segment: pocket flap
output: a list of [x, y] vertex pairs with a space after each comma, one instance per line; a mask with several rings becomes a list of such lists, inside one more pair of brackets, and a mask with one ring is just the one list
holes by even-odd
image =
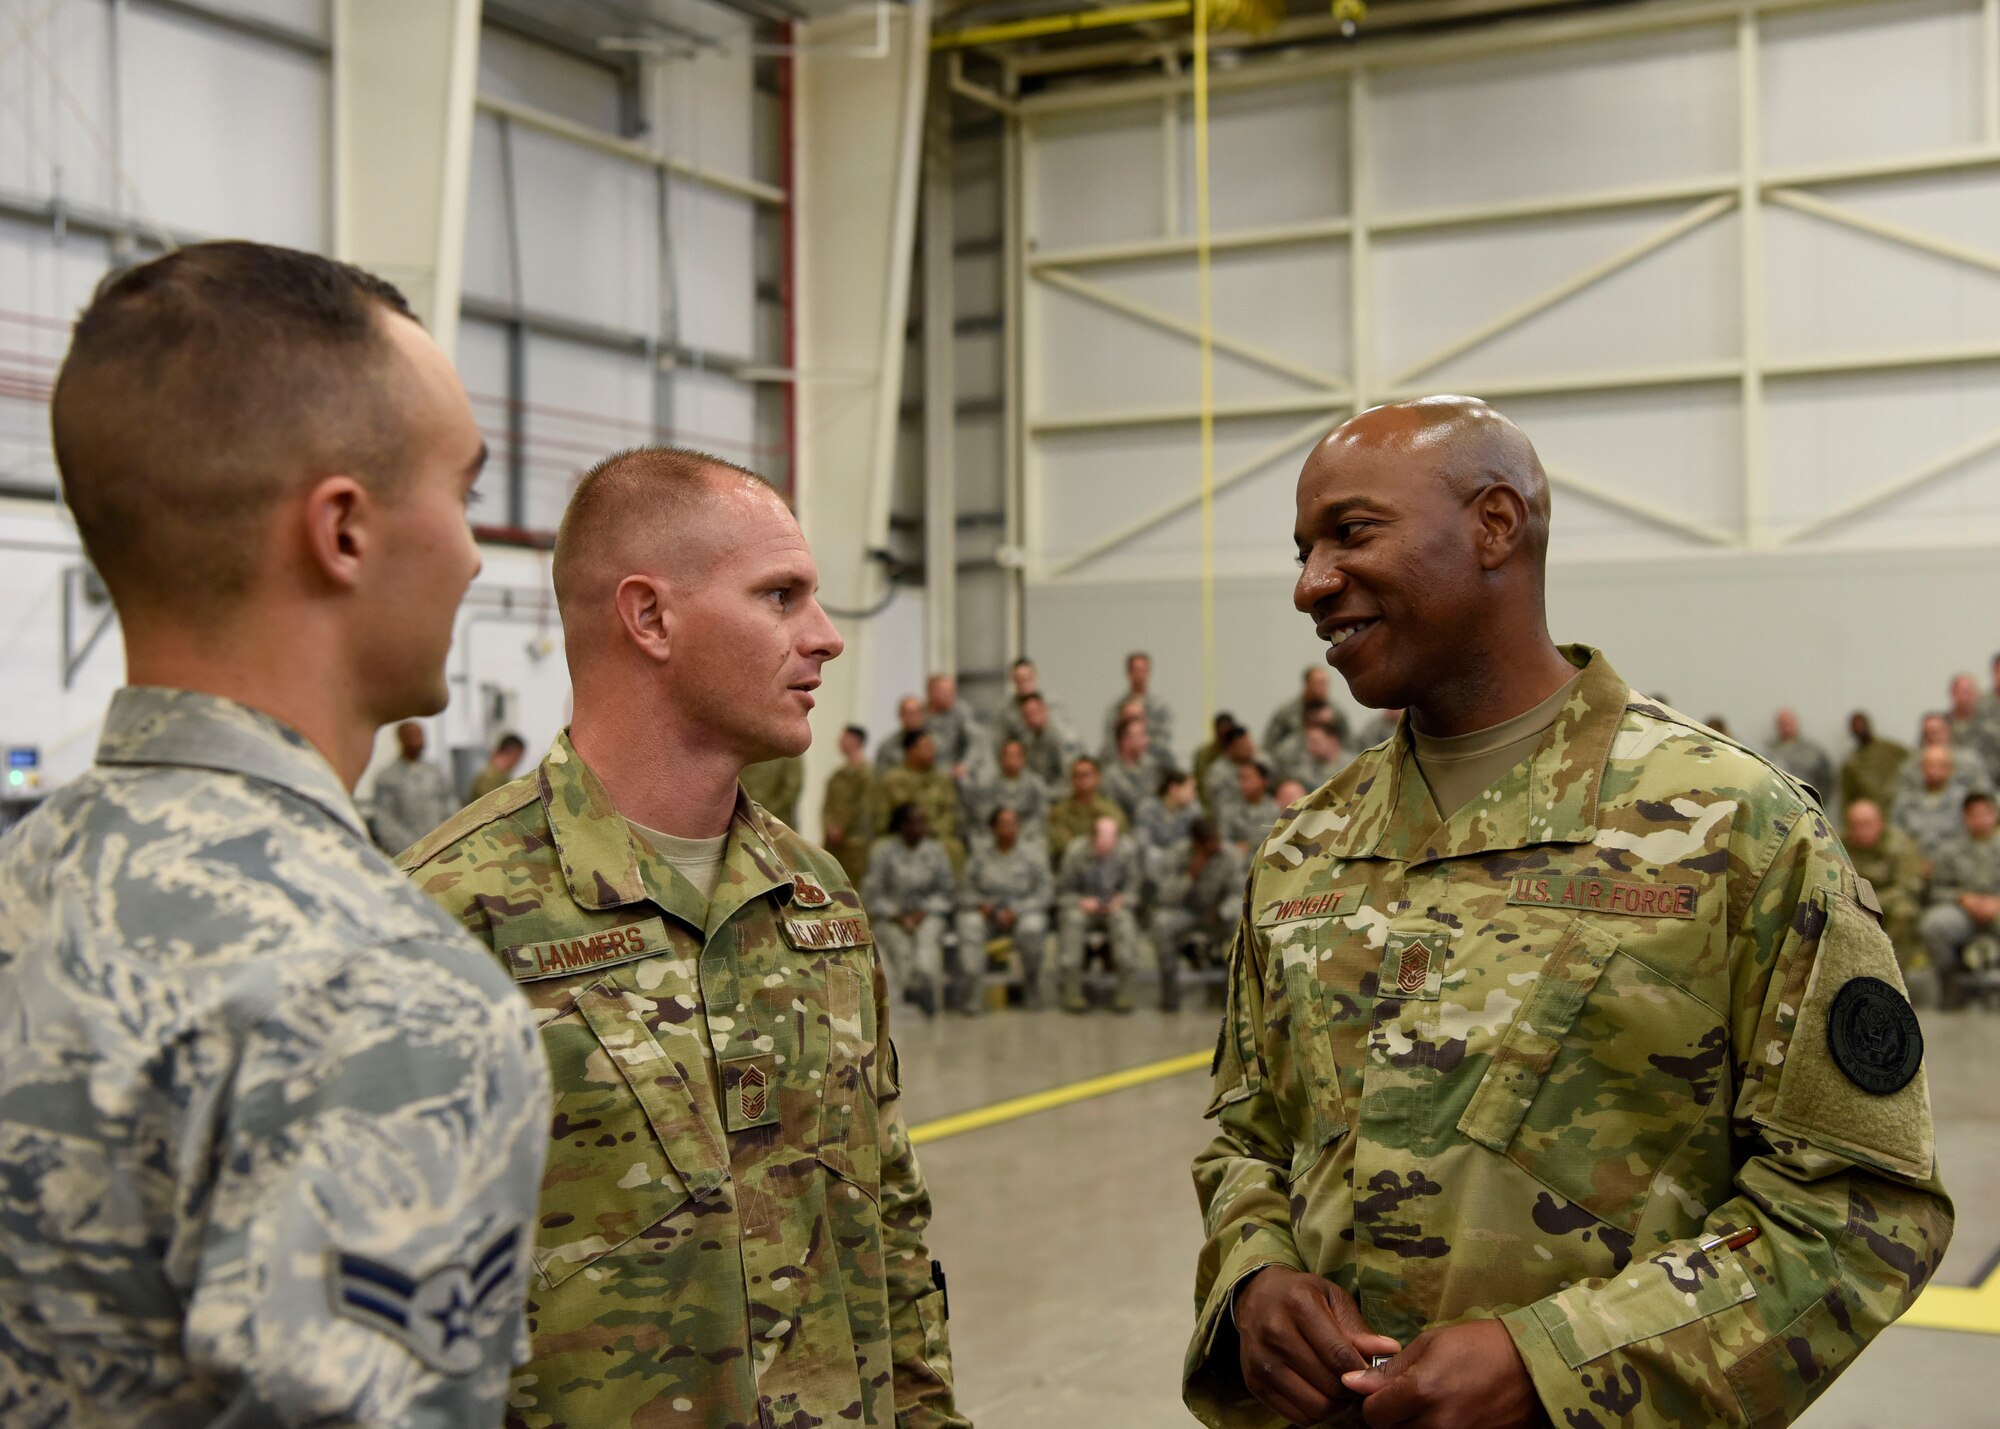
[[1458, 1130], [1472, 1140], [1502, 1153], [1511, 1144], [1562, 1044], [1617, 945], [1616, 937], [1579, 919], [1571, 921], [1538, 972], [1535, 984], [1495, 1049], [1490, 1064], [1459, 1121]]
[[694, 1198], [704, 1199], [717, 1193], [728, 1175], [726, 1158], [702, 1115], [691, 1084], [689, 1071], [671, 1058], [647, 1026], [641, 1009], [627, 1005], [626, 994], [600, 983], [582, 991], [577, 998], [577, 1008], [618, 1067], [644, 1111], [671, 1164]]

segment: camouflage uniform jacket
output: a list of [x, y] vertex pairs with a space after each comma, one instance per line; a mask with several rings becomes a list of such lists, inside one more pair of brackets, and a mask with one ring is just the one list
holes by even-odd
[[966, 705], [959, 701], [943, 713], [926, 707], [925, 727], [933, 736], [937, 744], [939, 764], [947, 768], [974, 762], [986, 755], [987, 747], [984, 729]]
[[895, 918], [919, 910], [948, 917], [957, 905], [957, 878], [945, 849], [936, 838], [926, 838], [912, 847], [893, 834], [877, 841], [870, 854], [868, 875], [862, 889], [862, 901], [875, 917]]
[[[1173, 719], [1171, 708], [1156, 694], [1149, 693], [1142, 698], [1148, 730], [1154, 747], [1164, 752], [1172, 749]], [[1134, 697], [1128, 689], [1108, 706], [1104, 717], [1103, 746], [1107, 751], [1116, 751], [1116, 730], [1121, 706]]]
[[1935, 859], [1946, 845], [1964, 836], [1963, 802], [1969, 791], [1967, 786], [1955, 778], [1946, 782], [1942, 789], [1933, 791], [1920, 785], [1914, 790], [1905, 788], [1898, 796], [1891, 819], [1893, 825], [1908, 834], [1926, 859]]
[[1140, 803], [1135, 821], [1139, 837], [1145, 849], [1151, 851], [1163, 851], [1188, 840], [1193, 823], [1203, 816], [1199, 804], [1190, 803], [1177, 808], [1169, 808], [1161, 798], [1153, 796]]
[[1081, 802], [1073, 793], [1052, 806], [1049, 813], [1047, 833], [1051, 863], [1059, 863], [1070, 843], [1089, 834], [1099, 817], [1115, 818], [1122, 830], [1129, 832], [1130, 824], [1122, 808], [1099, 792], [1088, 804]]
[[510, 1426], [765, 1428], [819, 1423], [924, 1429], [965, 1424], [954, 1410], [943, 1294], [923, 1239], [931, 1203], [904, 1126], [885, 992], [867, 919], [836, 862], [741, 796], [735, 809], [723, 871], [710, 903], [632, 831], [563, 733], [536, 771], [465, 811], [402, 860], [416, 882], [489, 946], [533, 1006], [555, 1076], [555, 1114], [528, 1302], [534, 1356], [514, 1377]]
[[503, 1414], [509, 1367], [523, 1346], [521, 1308], [548, 1112], [548, 1073], [528, 1011], [507, 979], [374, 848], [341, 781], [307, 740], [264, 715], [213, 695], [130, 687], [113, 697], [95, 766], [0, 840], [0, 1163], [0, 1421], [19, 1426], [494, 1426]]
[[1107, 755], [1101, 767], [1101, 792], [1124, 810], [1129, 820], [1136, 819], [1139, 809], [1144, 802], [1157, 796], [1159, 781], [1169, 764], [1163, 755], [1149, 749], [1147, 755], [1133, 765], [1114, 755]]
[[410, 760], [398, 757], [379, 771], [372, 786], [370, 802], [374, 826], [382, 846], [393, 854], [410, 846], [444, 822], [460, 807], [441, 768], [425, 759]]
[[[1585, 674], [1533, 757], [1441, 824], [1404, 732], [1309, 798], [1257, 853], [1231, 958], [1231, 986], [1213, 1079], [1217, 1137], [1194, 1165], [1207, 1235], [1197, 1274], [1198, 1327], [1186, 1361], [1186, 1401], [1208, 1425], [1274, 1426], [1243, 1387], [1229, 1303], [1243, 1276], [1275, 1263], [1329, 1277], [1354, 1295], [1368, 1323], [1406, 1343], [1423, 1328], [1501, 1317], [1553, 1422], [1568, 1429], [1787, 1424], [1912, 1300], [1940, 1262], [1951, 1232], [1951, 1207], [1936, 1178], [1927, 1086], [1911, 1038], [1886, 1038], [1908, 1083], [1876, 1096], [1845, 1073], [1867, 1036], [1835, 1046], [1828, 1014], [1853, 982], [1875, 1011], [1896, 1012], [1902, 987], [1894, 956], [1834, 835], [1801, 787], [1749, 753], [1632, 691], [1599, 654], [1570, 646]], [[1732, 1253], [1703, 1243], [1742, 1227], [1760, 1237]]]
[[959, 908], [973, 911], [986, 904], [1009, 908], [1017, 912], [1039, 908], [1046, 911], [1053, 901], [1053, 881], [1048, 861], [1039, 850], [1019, 841], [1006, 853], [991, 845], [972, 855], [959, 894]]
[[1039, 733], [1024, 730], [1020, 738], [1024, 749], [1026, 769], [1039, 777], [1051, 791], [1068, 787], [1072, 762], [1080, 751], [1079, 743], [1057, 728], [1052, 722]]
[[1204, 865], [1199, 875], [1189, 872], [1190, 856], [1181, 856], [1159, 883], [1156, 899], [1158, 907], [1188, 912], [1200, 927], [1233, 914], [1233, 906], [1240, 898], [1247, 872], [1247, 861], [1232, 847], [1226, 844]]
[[1868, 880], [1882, 909], [1885, 929], [1906, 936], [1914, 932], [1921, 910], [1925, 885], [1924, 858], [1913, 842], [1902, 830], [1886, 826], [1873, 848], [1849, 847], [1848, 852], [1858, 875]]
[[1909, 757], [1909, 748], [1897, 742], [1875, 737], [1854, 751], [1841, 766], [1839, 777], [1841, 808], [1863, 798], [1875, 802], [1886, 816], [1892, 812], [1901, 773]]
[[1086, 897], [1106, 900], [1119, 894], [1125, 897], [1128, 907], [1136, 902], [1142, 890], [1143, 876], [1138, 852], [1131, 838], [1121, 838], [1110, 857], [1098, 857], [1088, 835], [1071, 841], [1065, 848], [1056, 877], [1058, 900], [1067, 907]]
[[901, 804], [914, 803], [928, 815], [931, 833], [942, 839], [955, 838], [958, 830], [959, 800], [957, 786], [947, 772], [937, 767], [921, 772], [906, 765], [899, 765], [878, 776], [875, 788], [875, 810], [872, 816], [873, 826], [885, 833], [889, 831], [890, 816]]
[[840, 829], [840, 838], [828, 840], [828, 848], [842, 864], [850, 879], [856, 882], [865, 873], [867, 848], [878, 831], [873, 827], [873, 801], [874, 773], [866, 764], [841, 766], [828, 780], [822, 806], [823, 825], [829, 830]]
[[989, 831], [992, 817], [1002, 807], [1014, 809], [1023, 833], [1033, 832], [1039, 836], [1046, 823], [1050, 802], [1048, 787], [1039, 776], [1025, 769], [1012, 780], [996, 772], [989, 778], [968, 785], [965, 800], [974, 833], [983, 834]]
[[1258, 804], [1249, 804], [1239, 796], [1232, 802], [1225, 805], [1217, 819], [1225, 843], [1249, 845], [1253, 850], [1272, 829], [1282, 811], [1268, 792]]
[[1833, 765], [1830, 757], [1822, 747], [1803, 737], [1777, 741], [1771, 748], [1767, 757], [1775, 766], [1811, 788], [1825, 806], [1830, 806], [1837, 791]]
[[2000, 895], [2000, 833], [1976, 840], [1962, 832], [1938, 848], [1932, 870], [1930, 899], [1932, 903], [1952, 903], [1962, 894]]
[[798, 800], [803, 790], [803, 759], [795, 756], [767, 761], [744, 768], [739, 777], [745, 794], [755, 803], [787, 825], [796, 824]]

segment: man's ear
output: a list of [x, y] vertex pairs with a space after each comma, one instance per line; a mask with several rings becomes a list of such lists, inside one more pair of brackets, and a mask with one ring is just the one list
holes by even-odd
[[299, 509], [303, 523], [302, 534], [308, 563], [327, 583], [348, 590], [360, 584], [362, 564], [373, 549], [379, 505], [366, 489], [351, 476], [335, 475], [319, 479], [303, 496]]
[[670, 653], [673, 620], [667, 583], [659, 576], [636, 574], [625, 577], [615, 588], [613, 598], [620, 622], [628, 638], [636, 648], [654, 660], [664, 662]]
[[1498, 481], [1487, 487], [1475, 500], [1472, 508], [1477, 525], [1476, 538], [1481, 568], [1486, 571], [1497, 571], [1511, 560], [1525, 538], [1529, 517], [1527, 502], [1520, 492], [1508, 482]]

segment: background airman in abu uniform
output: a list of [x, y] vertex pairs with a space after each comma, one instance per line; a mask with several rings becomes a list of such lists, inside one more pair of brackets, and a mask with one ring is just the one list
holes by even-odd
[[847, 1424], [930, 1429], [956, 1425], [941, 1276], [924, 1245], [930, 1201], [903, 1123], [885, 988], [867, 918], [838, 863], [740, 795], [743, 766], [804, 751], [820, 668], [843, 644], [816, 601], [817, 569], [789, 510], [755, 475], [696, 453], [645, 448], [611, 457], [581, 478], [559, 531], [552, 570], [574, 690], [574, 718], [536, 772], [462, 812], [403, 859], [418, 884], [490, 947], [536, 1009], [555, 1076], [556, 1109], [529, 1303], [534, 1355], [514, 1376], [509, 1424], [594, 1426]]

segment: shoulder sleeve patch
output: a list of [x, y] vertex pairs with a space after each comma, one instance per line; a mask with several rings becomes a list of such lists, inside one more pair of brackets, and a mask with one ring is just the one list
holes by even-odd
[[1934, 1148], [1928, 1086], [1920, 1074], [1924, 1042], [1904, 991], [1891, 945], [1875, 919], [1841, 893], [1822, 894], [1826, 919], [1815, 960], [1780, 1074], [1778, 1094], [1770, 1116], [1774, 1129], [1798, 1134], [1837, 1153], [1911, 1177], [1926, 1178], [1933, 1172]]

